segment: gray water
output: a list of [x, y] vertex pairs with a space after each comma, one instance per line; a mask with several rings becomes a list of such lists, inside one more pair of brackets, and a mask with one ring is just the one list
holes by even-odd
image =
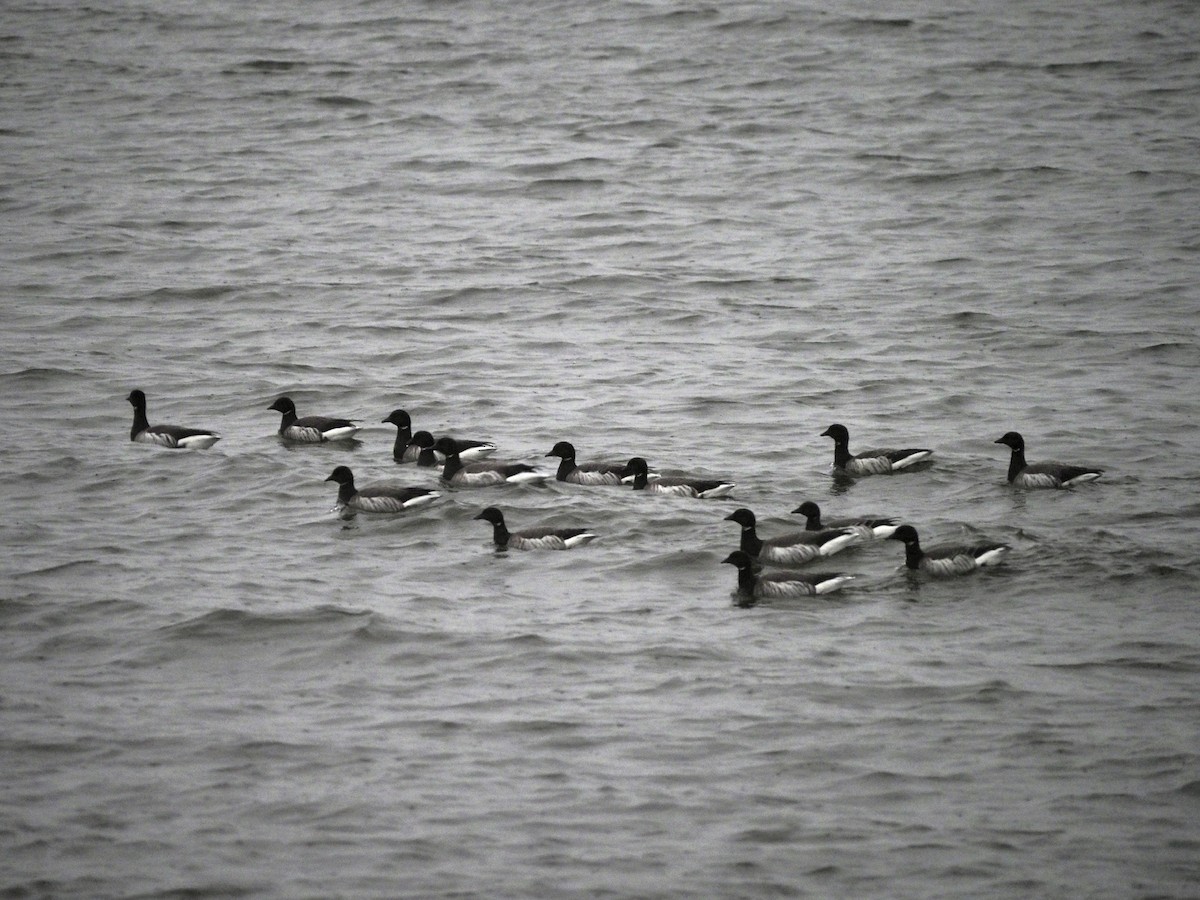
[[[1197, 350], [1200, 315], [1200, 17], [1193, 2], [987, 3], [296, 3], [6, 3], [0, 24], [1, 410], [7, 427], [0, 470], [0, 897], [1186, 897], [1200, 895]], [[402, 406], [421, 428], [495, 440], [503, 457], [538, 462], [557, 440], [572, 440], [583, 460], [645, 456], [656, 470], [734, 478], [734, 499], [704, 502], [561, 484], [447, 491], [437, 505], [399, 519], [337, 519], [329, 471], [347, 463], [360, 480], [436, 485], [436, 472], [393, 464], [387, 412]], [[833, 515], [880, 512], [916, 524], [927, 543], [982, 536], [1014, 547], [1000, 568], [940, 582], [908, 577], [896, 541], [849, 550], [830, 561], [859, 579], [833, 598], [736, 607], [731, 509], [753, 508], [766, 536], [802, 527], [790, 511], [806, 498]], [[847, 424], [855, 450], [875, 444], [936, 448], [928, 471], [835, 482], [826, 425]], [[997, 436], [1023, 431], [1031, 455], [1104, 466], [1104, 480], [1069, 491], [1013, 492]], [[602, 537], [571, 553], [495, 553], [477, 511], [496, 504], [514, 525], [589, 524]], [[269, 403], [287, 393], [303, 413], [353, 416], [365, 424], [356, 447], [283, 445]], [[147, 391], [151, 420], [218, 428], [225, 438], [208, 452], [172, 452], [129, 442], [129, 390]]]

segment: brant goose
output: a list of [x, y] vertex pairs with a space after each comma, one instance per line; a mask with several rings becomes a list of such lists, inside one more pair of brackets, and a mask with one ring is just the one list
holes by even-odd
[[851, 529], [858, 533], [863, 540], [880, 539], [890, 536], [896, 529], [897, 525], [894, 518], [869, 516], [845, 517], [823, 520], [819, 506], [814, 501], [805, 501], [792, 513], [806, 516], [806, 531], [821, 531], [832, 528]]
[[821, 435], [834, 439], [834, 470], [852, 476], [857, 476], [892, 473], [912, 466], [928, 459], [934, 454], [932, 449], [903, 449], [881, 448], [872, 449], [852, 455], [849, 450], [849, 433], [845, 426], [838, 424], [832, 424]]
[[579, 464], [576, 460], [576, 450], [570, 442], [560, 440], [545, 456], [550, 457], [560, 457], [560, 462], [555, 477], [559, 481], [583, 485], [619, 485], [627, 478], [633, 475], [628, 465], [609, 463], [594, 463]]
[[152, 444], [173, 449], [204, 449], [210, 447], [220, 439], [220, 434], [211, 430], [191, 428], [173, 425], [149, 425], [146, 412], [146, 397], [142, 390], [133, 389], [126, 399], [134, 407], [134, 417], [131, 433], [131, 441]]
[[1093, 481], [1101, 477], [1103, 470], [1098, 468], [1064, 464], [1050, 461], [1028, 464], [1025, 458], [1025, 444], [1021, 433], [1010, 431], [994, 442], [1011, 447], [1011, 454], [1007, 477], [1008, 482], [1016, 487], [1028, 489], [1047, 488], [1062, 488]]
[[445, 459], [441, 476], [447, 483], [460, 486], [477, 487], [510, 483], [540, 483], [551, 477], [548, 473], [525, 463], [485, 460], [464, 464], [458, 451], [457, 441], [449, 437], [441, 437], [435, 442], [433, 450], [444, 455]]
[[830, 529], [823, 531], [802, 531], [785, 534], [764, 540], [756, 534], [756, 516], [750, 509], [740, 508], [725, 517], [725, 521], [734, 521], [741, 526], [740, 550], [748, 555], [762, 561], [786, 565], [798, 565], [823, 556], [829, 556], [859, 541], [859, 536], [851, 529]]
[[627, 462], [627, 468], [634, 477], [633, 489], [676, 496], [709, 499], [724, 497], [730, 493], [736, 486], [735, 482], [687, 477], [663, 477], [653, 480], [649, 480], [649, 471], [645, 458], [633, 457]]
[[752, 606], [757, 599], [802, 597], [824, 594], [837, 591], [856, 576], [850, 574], [783, 571], [775, 571], [756, 574], [753, 570], [753, 561], [749, 554], [737, 549], [721, 562], [736, 566], [738, 574], [737, 592], [742, 601], [739, 605]]
[[922, 550], [916, 529], [910, 525], [901, 525], [889, 538], [904, 542], [906, 553], [906, 565], [910, 570], [927, 572], [932, 575], [962, 575], [982, 567], [997, 564], [1011, 548], [1007, 545], [995, 542], [983, 542], [971, 544], [944, 544]]
[[[435, 440], [429, 431], [420, 431], [414, 434], [411, 429], [411, 419], [409, 413], [402, 409], [395, 409], [382, 422], [396, 425], [398, 430], [393, 450], [393, 456], [397, 463], [416, 462], [421, 465], [433, 465], [439, 462], [431, 452], [422, 457], [422, 450], [432, 449]], [[487, 441], [456, 439], [462, 460], [471, 460], [485, 457], [496, 451], [496, 446]], [[418, 435], [422, 441], [417, 442]]]
[[267, 409], [280, 412], [282, 415], [279, 433], [284, 439], [306, 443], [316, 443], [342, 441], [354, 438], [359, 429], [351, 420], [314, 415], [297, 418], [295, 406], [289, 397], [280, 397]]
[[489, 507], [473, 518], [490, 522], [493, 527], [493, 539], [497, 549], [542, 550], [565, 550], [584, 545], [593, 540], [597, 535], [587, 528], [566, 528], [543, 526], [510, 531], [506, 526], [503, 514], [497, 507]]
[[350, 516], [358, 512], [373, 513], [398, 513], [429, 503], [441, 496], [439, 492], [424, 488], [385, 484], [372, 485], [356, 489], [353, 475], [349, 467], [343, 465], [335, 468], [326, 481], [333, 481], [339, 485], [337, 501], [338, 507]]

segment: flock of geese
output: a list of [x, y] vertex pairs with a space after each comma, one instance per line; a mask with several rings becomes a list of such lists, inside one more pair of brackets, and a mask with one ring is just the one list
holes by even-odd
[[[740, 547], [722, 561], [736, 567], [738, 603], [752, 606], [757, 600], [818, 595], [836, 591], [856, 576], [847, 573], [806, 571], [793, 568], [828, 557], [850, 546], [887, 538], [904, 543], [906, 568], [936, 576], [961, 575], [999, 562], [1011, 548], [995, 541], [921, 547], [917, 530], [890, 517], [866, 516], [823, 520], [818, 505], [807, 500], [792, 512], [806, 517], [805, 529], [764, 539], [757, 535], [755, 513], [742, 507], [724, 518], [741, 526]], [[544, 482], [551, 478], [578, 485], [631, 485], [634, 490], [700, 499], [727, 497], [736, 486], [733, 481], [652, 474], [644, 457], [633, 457], [625, 463], [577, 462], [575, 448], [567, 441], [558, 442], [546, 455], [561, 460], [554, 473], [523, 462], [500, 461], [490, 457], [498, 448], [488, 441], [434, 435], [427, 431], [413, 432], [410, 414], [398, 408], [381, 421], [398, 427], [392, 455], [396, 462], [441, 467], [441, 480], [449, 486], [468, 487]], [[435, 489], [386, 483], [357, 487], [350, 467], [338, 465], [326, 480], [338, 484], [337, 507], [341, 515], [402, 513], [435, 501], [441, 494]], [[927, 448], [878, 448], [851, 454], [848, 429], [836, 423], [821, 433], [834, 441], [833, 474], [850, 478], [913, 470], [929, 463], [934, 451]], [[1103, 469], [1052, 462], [1027, 463], [1023, 436], [1012, 430], [995, 441], [1011, 449], [1007, 481], [1020, 489], [1067, 488], [1099, 479]], [[585, 545], [597, 536], [590, 529], [541, 526], [510, 531], [499, 508], [490, 505], [475, 517], [491, 524], [497, 549], [563, 550]], [[361, 427], [349, 419], [312, 415], [299, 417], [292, 399], [280, 396], [268, 409], [281, 413], [279, 433], [283, 441], [321, 443], [353, 440]], [[145, 393], [135, 389], [127, 397], [135, 412], [130, 440], [173, 449], [206, 449], [221, 439], [218, 431], [148, 423]]]

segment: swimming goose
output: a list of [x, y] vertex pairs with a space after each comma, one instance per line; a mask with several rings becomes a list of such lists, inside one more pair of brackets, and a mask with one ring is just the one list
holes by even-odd
[[847, 428], [840, 424], [832, 424], [821, 435], [834, 439], [834, 470], [853, 476], [884, 474], [904, 469], [930, 458], [934, 451], [929, 449], [903, 449], [881, 448], [872, 449], [852, 455], [848, 449], [849, 437]]
[[648, 468], [645, 458], [633, 457], [627, 462], [627, 468], [634, 477], [633, 489], [676, 496], [709, 499], [724, 497], [736, 487], [735, 483], [727, 481], [686, 477], [663, 477], [650, 481]]
[[994, 442], [1011, 447], [1011, 454], [1007, 477], [1008, 482], [1017, 487], [1026, 489], [1071, 487], [1075, 485], [1093, 481], [1101, 477], [1103, 470], [1098, 468], [1064, 464], [1050, 461], [1031, 464], [1027, 464], [1024, 453], [1025, 445], [1021, 433], [1010, 431]]
[[756, 516], [750, 509], [740, 508], [725, 517], [725, 521], [734, 521], [741, 526], [740, 550], [762, 561], [786, 565], [798, 565], [823, 556], [829, 556], [859, 541], [859, 536], [851, 529], [831, 529], [819, 532], [803, 531], [785, 534], [763, 540], [756, 534]]
[[560, 440], [545, 456], [550, 457], [560, 457], [560, 462], [555, 477], [559, 481], [583, 485], [620, 485], [624, 479], [633, 475], [628, 465], [595, 462], [583, 464], [577, 463], [575, 447], [569, 442]]
[[295, 406], [289, 397], [280, 397], [267, 409], [280, 412], [282, 416], [279, 434], [285, 439], [298, 442], [309, 443], [333, 442], [353, 439], [360, 427], [346, 419], [313, 415], [297, 418]]
[[[432, 449], [434, 439], [431, 433], [426, 431], [412, 432], [410, 415], [404, 409], [395, 409], [382, 422], [396, 425], [398, 430], [393, 450], [394, 459], [398, 462], [416, 462], [421, 465], [433, 465], [436, 461], [432, 453], [421, 456], [423, 449]], [[485, 457], [496, 451], [496, 446], [489, 442], [477, 440], [456, 439], [462, 460], [467, 461]], [[419, 444], [415, 440], [419, 435], [423, 439]], [[427, 436], [428, 442], [423, 441]]]
[[339, 508], [351, 516], [357, 512], [390, 514], [403, 512], [432, 502], [440, 496], [439, 492], [424, 488], [385, 484], [372, 485], [356, 489], [353, 475], [349, 467], [343, 465], [335, 468], [326, 481], [333, 481], [339, 485], [337, 503]]
[[550, 477], [548, 473], [525, 463], [485, 460], [464, 464], [459, 453], [456, 441], [449, 437], [441, 437], [434, 444], [435, 451], [444, 455], [445, 459], [441, 477], [450, 484], [461, 486], [476, 487], [512, 483], [542, 483]]
[[[422, 467], [444, 465], [445, 455], [435, 450], [435, 437], [428, 431], [422, 430], [413, 433], [409, 446], [416, 454], [416, 464]], [[477, 461], [487, 457], [496, 450], [495, 445], [480, 441], [464, 441], [460, 439], [453, 439], [460, 448], [460, 459], [464, 461]], [[468, 445], [463, 449], [464, 444]]]
[[149, 425], [146, 412], [146, 397], [142, 390], [133, 389], [126, 399], [134, 407], [134, 417], [131, 433], [131, 441], [152, 444], [172, 449], [204, 449], [210, 447], [220, 439], [220, 434], [214, 431], [173, 425]]
[[805, 501], [792, 513], [806, 516], [806, 531], [820, 531], [831, 528], [852, 529], [865, 540], [880, 539], [888, 537], [895, 531], [897, 526], [894, 518], [884, 517], [845, 517], [823, 520], [819, 506], [814, 501]]
[[397, 425], [397, 433], [393, 448], [393, 456], [395, 461], [401, 463], [416, 462], [422, 448], [412, 444], [411, 418], [405, 410], [395, 409], [384, 418], [380, 423]]
[[587, 528], [567, 528], [543, 526], [510, 531], [506, 526], [503, 514], [497, 507], [489, 507], [473, 518], [490, 522], [493, 527], [493, 539], [497, 549], [540, 550], [565, 550], [584, 545], [595, 539], [597, 535]]
[[439, 466], [443, 464], [445, 457], [438, 454], [434, 451], [435, 438], [429, 431], [421, 430], [413, 434], [406, 450], [415, 455], [415, 461], [418, 466], [423, 467]]
[[905, 543], [907, 569], [926, 572], [932, 575], [959, 575], [971, 572], [978, 568], [998, 563], [1011, 548], [1007, 545], [995, 542], [986, 542], [959, 545], [945, 544], [922, 550], [916, 529], [910, 525], [901, 525], [889, 538]]
[[739, 605], [753, 605], [753, 601], [759, 599], [802, 597], [831, 593], [854, 579], [854, 575], [837, 572], [818, 573], [814, 572], [776, 571], [755, 573], [751, 555], [737, 549], [721, 562], [736, 566], [738, 574], [737, 593], [746, 601]]

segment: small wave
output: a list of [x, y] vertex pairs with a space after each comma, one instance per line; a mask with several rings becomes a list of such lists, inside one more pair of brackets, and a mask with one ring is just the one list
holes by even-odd
[[[398, 164], [404, 168], [413, 168], [421, 171], [444, 172], [461, 171], [473, 168], [474, 163], [462, 159], [435, 157], [413, 157]], [[434, 130], [453, 126], [451, 121], [437, 114], [425, 112], [411, 114], [396, 120], [396, 125], [401, 129], [423, 129]]]
[[585, 727], [585, 723], [581, 721], [574, 721], [562, 719], [541, 719], [535, 718], [526, 720], [514, 721], [507, 724], [507, 730], [518, 733], [541, 734], [557, 734], [567, 731], [573, 731]]
[[731, 839], [736, 842], [753, 844], [754, 846], [775, 844], [790, 845], [796, 843], [800, 830], [793, 826], [784, 826], [771, 828], [763, 827], [750, 828], [733, 835]]
[[307, 65], [306, 63], [292, 60], [266, 59], [256, 59], [241, 63], [239, 68], [250, 71], [267, 73], [286, 72]]
[[883, 28], [887, 29], [898, 28], [906, 28], [910, 27], [914, 24], [914, 20], [907, 18], [858, 17], [848, 20], [849, 24], [857, 27], [870, 28]]
[[1185, 365], [1189, 368], [1197, 368], [1197, 361], [1200, 357], [1196, 344], [1182, 341], [1165, 341], [1145, 345], [1120, 352], [1120, 356], [1135, 358], [1144, 357], [1157, 362], [1170, 362]]
[[1002, 319], [993, 314], [976, 310], [958, 310], [946, 314], [942, 317], [944, 321], [957, 326], [972, 326], [987, 325], [999, 328], [1007, 327]]
[[1029, 71], [1036, 68], [1036, 64], [1005, 59], [986, 59], [965, 62], [949, 67], [953, 69], [961, 68], [971, 72], [983, 73], [1017, 71]]
[[83, 558], [16, 573], [17, 578], [27, 577], [27, 578], [66, 574], [77, 575], [80, 579], [93, 578], [98, 570], [108, 568], [120, 568], [111, 562], [103, 562], [95, 558]]
[[541, 192], [584, 191], [599, 190], [605, 188], [608, 183], [605, 179], [597, 178], [546, 178], [533, 180], [527, 186], [530, 191]]
[[779, 28], [793, 28], [793, 24], [787, 16], [774, 16], [767, 18], [759, 18], [755, 17], [738, 19], [720, 23], [715, 26], [715, 31], [733, 31], [746, 30], [770, 32]]
[[890, 33], [900, 33], [914, 26], [915, 20], [906, 17], [846, 16], [832, 20], [826, 27], [833, 32], [844, 35], [857, 36], [880, 35]]
[[1042, 66], [1043, 71], [1054, 74], [1079, 72], [1084, 73], [1090, 73], [1100, 70], [1110, 69], [1115, 71], [1127, 69], [1128, 64], [1122, 61], [1102, 59], [1086, 61], [1063, 63], [1049, 63]]
[[146, 296], [154, 300], [180, 300], [189, 302], [197, 300], [215, 299], [232, 294], [234, 290], [233, 286], [222, 284], [217, 285], [201, 285], [193, 287], [172, 287], [160, 288], [152, 291]]
[[7, 389], [16, 389], [20, 388], [29, 389], [44, 389], [58, 386], [57, 383], [65, 380], [72, 381], [82, 380], [88, 378], [82, 373], [70, 370], [51, 367], [32, 367], [12, 372], [0, 373], [0, 383]]
[[644, 16], [639, 20], [643, 25], [656, 24], [666, 24], [672, 26], [694, 22], [706, 22], [715, 20], [720, 18], [721, 14], [717, 8], [712, 6], [697, 6], [693, 8], [674, 10], [661, 13], [655, 13]]
[[610, 162], [598, 157], [582, 157], [558, 162], [521, 163], [508, 166], [506, 170], [512, 173], [532, 178], [544, 178], [549, 179], [559, 177], [564, 173], [580, 168], [589, 168], [599, 166], [607, 167]]
[[165, 626], [162, 630], [169, 638], [182, 640], [217, 638], [224, 640], [231, 638], [254, 641], [260, 640], [264, 632], [275, 632], [282, 629], [307, 629], [329, 625], [342, 625], [355, 618], [374, 615], [373, 610], [324, 605], [306, 610], [275, 613], [260, 613], [228, 608], [218, 609], [180, 623]]
[[318, 106], [326, 106], [336, 108], [351, 108], [370, 107], [374, 105], [369, 101], [354, 97], [341, 95], [323, 95], [315, 98], [314, 101]]
[[1130, 656], [1120, 656], [1109, 658], [1062, 663], [1033, 664], [1041, 667], [1069, 671], [1118, 670], [1189, 674], [1200, 672], [1200, 663], [1184, 660], [1159, 660]]

